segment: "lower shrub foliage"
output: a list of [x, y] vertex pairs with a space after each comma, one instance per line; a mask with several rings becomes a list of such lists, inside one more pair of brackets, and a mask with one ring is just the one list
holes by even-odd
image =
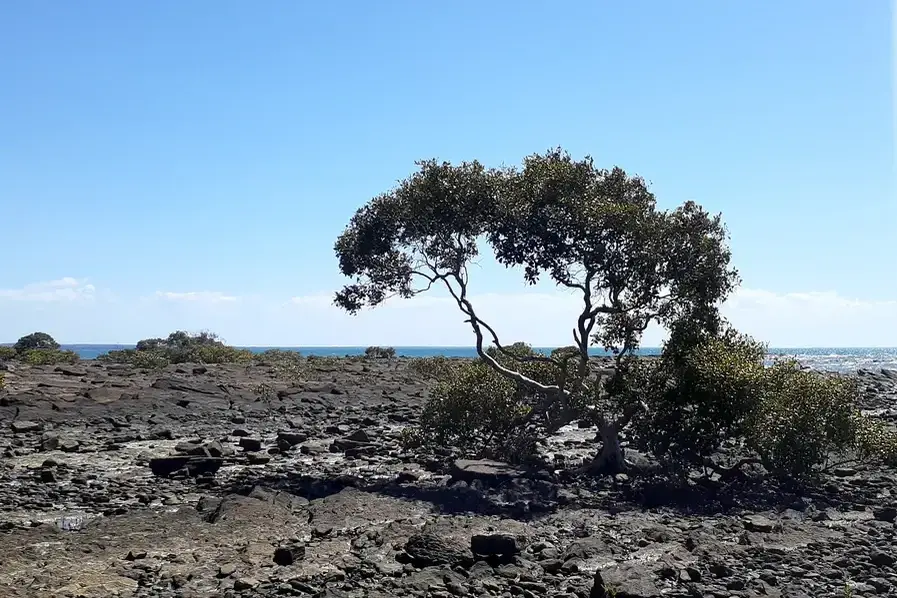
[[[713, 459], [724, 445], [743, 457], [743, 462], [759, 462], [770, 475], [798, 481], [812, 476], [834, 461], [851, 460], [897, 463], [897, 435], [878, 420], [862, 414], [858, 406], [859, 391], [853, 378], [805, 370], [794, 360], [778, 360], [767, 366], [765, 345], [729, 329], [718, 334], [673, 335], [659, 358], [635, 360], [614, 380], [612, 400], [624, 405], [636, 402], [643, 406], [626, 431], [630, 442], [661, 461], [682, 468], [726, 469]], [[436, 447], [453, 447], [466, 456], [487, 456], [518, 462], [533, 454], [539, 441], [556, 429], [551, 420], [554, 414], [562, 424], [570, 415], [547, 413], [541, 421], [528, 416], [543, 397], [518, 386], [482, 360], [452, 360], [440, 357], [414, 360], [410, 367], [419, 376], [438, 380], [416, 426], [405, 431], [405, 439], [408, 444]], [[490, 355], [545, 385], [563, 375], [562, 367], [542, 361], [519, 361], [492, 348]], [[609, 387], [595, 388], [595, 398], [587, 393], [567, 406], [581, 419], [588, 419], [592, 401]], [[538, 357], [529, 346], [518, 343], [509, 349], [519, 358]]]
[[381, 359], [391, 359], [396, 357], [396, 350], [392, 347], [387, 347], [371, 346], [366, 348], [364, 355], [368, 358]]
[[[500, 374], [483, 360], [455, 360], [442, 357], [415, 359], [410, 366], [413, 372], [425, 378], [438, 380], [422, 413], [419, 425], [404, 436], [408, 444], [436, 446], [456, 446], [465, 454], [473, 456], [487, 456], [513, 462], [524, 461], [535, 453], [536, 443], [542, 435], [539, 428], [549, 423], [528, 418], [534, 406], [542, 397], [524, 389]], [[511, 365], [534, 380], [547, 384], [555, 381], [558, 371], [545, 362], [517, 360], [540, 356], [524, 343], [516, 343], [506, 349], [510, 356], [494, 348], [488, 351], [501, 364]]]
[[69, 350], [39, 349], [32, 349], [20, 354], [18, 358], [30, 365], [50, 365], [73, 364], [80, 360], [77, 353]]
[[130, 364], [136, 367], [151, 369], [163, 368], [169, 364], [192, 363], [218, 364], [223, 363], [248, 363], [254, 359], [253, 353], [246, 349], [239, 349], [225, 344], [217, 335], [207, 332], [192, 334], [182, 331], [172, 332], [166, 339], [157, 338], [140, 340], [134, 349], [114, 350], [97, 358], [103, 361]]

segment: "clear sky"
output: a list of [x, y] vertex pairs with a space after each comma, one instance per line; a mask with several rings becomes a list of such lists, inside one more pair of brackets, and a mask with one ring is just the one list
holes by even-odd
[[[795, 0], [771, 2], [573, 0], [554, 3], [501, 0], [445, 2], [161, 0], [148, 2], [38, 0], [0, 3], [0, 210], [4, 251], [0, 263], [0, 342], [45, 329], [62, 342], [129, 342], [179, 329], [212, 329], [236, 345], [469, 345], [473, 340], [458, 314], [439, 298], [388, 305], [353, 319], [330, 307], [332, 293], [343, 284], [331, 246], [357, 207], [412, 172], [416, 158], [477, 159], [495, 167], [556, 146], [647, 177], [664, 208], [692, 199], [725, 216], [744, 286], [725, 308], [737, 326], [777, 346], [893, 346], [897, 344], [897, 204], [895, 197], [893, 7], [885, 0]], [[471, 291], [507, 338], [542, 345], [569, 344], [576, 302], [548, 287], [527, 291], [519, 274], [502, 272], [487, 262], [473, 277]], [[662, 330], [646, 337], [646, 345], [658, 345]]]

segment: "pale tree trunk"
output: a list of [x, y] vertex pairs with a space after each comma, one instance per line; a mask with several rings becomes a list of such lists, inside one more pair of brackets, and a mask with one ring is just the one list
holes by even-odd
[[602, 443], [602, 447], [600, 451], [593, 460], [588, 469], [594, 473], [605, 473], [609, 474], [616, 473], [623, 471], [626, 465], [624, 452], [620, 443], [619, 435], [619, 431], [614, 422], [607, 422], [600, 425], [599, 432]]

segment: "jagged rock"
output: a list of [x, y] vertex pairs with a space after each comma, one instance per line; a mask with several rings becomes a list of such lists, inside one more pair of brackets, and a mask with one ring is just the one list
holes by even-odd
[[294, 544], [276, 548], [273, 557], [274, 563], [280, 566], [287, 566], [291, 565], [296, 561], [300, 560], [305, 557], [306, 550], [305, 546], [301, 544]]
[[223, 463], [222, 459], [205, 457], [179, 456], [172, 456], [170, 457], [164, 457], [154, 458], [149, 461], [149, 466], [153, 474], [160, 477], [168, 477], [176, 472], [183, 470], [190, 476], [195, 477], [202, 475], [210, 475], [216, 473]]
[[886, 506], [873, 509], [873, 515], [876, 520], [893, 523], [897, 517], [897, 507], [893, 506]]
[[471, 550], [475, 555], [484, 556], [512, 556], [520, 553], [520, 548], [516, 537], [508, 534], [478, 534], [471, 537]]
[[239, 440], [239, 446], [248, 452], [257, 452], [262, 450], [262, 442], [257, 439], [244, 437]]
[[17, 421], [13, 421], [10, 426], [13, 432], [18, 434], [21, 433], [28, 433], [40, 431], [43, 427], [41, 423], [24, 420], [19, 420]]
[[432, 533], [424, 532], [410, 537], [406, 543], [404, 549], [412, 564], [419, 567], [425, 567], [437, 565], [454, 565], [464, 563], [471, 560], [470, 552], [461, 545]]
[[624, 562], [596, 571], [591, 591], [590, 598], [661, 598], [663, 594], [662, 589], [655, 581], [655, 576], [647, 564], [635, 562]]
[[459, 459], [453, 463], [450, 473], [453, 480], [459, 480], [469, 482], [477, 479], [486, 482], [494, 483], [508, 480], [522, 476], [523, 472], [506, 463], [489, 460], [469, 460]]
[[49, 451], [56, 450], [59, 445], [59, 435], [55, 433], [51, 432], [45, 432], [41, 438], [41, 449], [45, 451]]

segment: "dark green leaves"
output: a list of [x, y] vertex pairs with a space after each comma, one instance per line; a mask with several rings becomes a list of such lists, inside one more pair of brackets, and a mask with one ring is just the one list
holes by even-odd
[[489, 171], [477, 162], [465, 163], [456, 166], [431, 160], [418, 163], [419, 170], [393, 190], [376, 198], [357, 212], [335, 245], [341, 273], [356, 280], [337, 294], [335, 303], [353, 314], [365, 306], [375, 306], [391, 296], [410, 297], [434, 283], [440, 274], [460, 272], [477, 253], [476, 240], [485, 233], [495, 211], [496, 188], [499, 178], [495, 171]]
[[576, 348], [593, 341], [622, 355], [634, 351], [650, 322], [672, 323], [686, 318], [700, 321], [705, 329], [718, 321], [717, 306], [737, 284], [737, 274], [730, 267], [726, 232], [719, 217], [713, 217], [692, 202], [671, 211], [659, 210], [645, 180], [617, 168], [597, 169], [590, 158], [575, 160], [560, 148], [527, 157], [520, 168], [488, 170], [476, 161], [454, 165], [432, 161], [419, 162], [419, 170], [389, 192], [375, 198], [356, 213], [335, 246], [342, 274], [354, 279], [336, 295], [335, 303], [353, 314], [365, 306], [376, 306], [392, 296], [411, 297], [435, 285], [446, 286], [458, 293], [467, 290], [467, 264], [477, 256], [477, 240], [487, 240], [499, 264], [522, 269], [524, 280], [531, 284], [545, 276], [583, 298], [583, 308], [577, 319]]
[[42, 332], [34, 332], [34, 333], [21, 337], [14, 346], [15, 351], [21, 354], [31, 350], [58, 350], [60, 345], [49, 334]]

